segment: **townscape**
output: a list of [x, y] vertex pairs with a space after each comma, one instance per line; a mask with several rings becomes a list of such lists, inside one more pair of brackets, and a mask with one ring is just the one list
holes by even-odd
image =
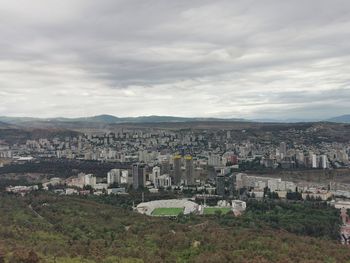
[[[8, 180], [15, 170], [29, 177], [36, 173], [34, 179], [24, 180], [24, 184], [15, 184], [13, 179], [3, 188], [5, 192], [24, 196], [39, 191], [47, 191], [62, 196], [114, 196], [122, 198], [139, 193], [139, 198], [132, 198], [128, 208], [136, 212], [150, 216], [176, 218], [180, 215], [204, 215], [225, 214], [232, 211], [234, 217], [241, 216], [251, 201], [278, 200], [282, 202], [295, 201], [324, 202], [338, 210], [343, 222], [337, 238], [342, 244], [348, 244], [350, 240], [350, 222], [345, 210], [350, 209], [350, 181], [341, 174], [348, 175], [350, 143], [342, 141], [329, 143], [327, 138], [314, 140], [320, 136], [313, 125], [299, 130], [292, 128], [287, 128], [282, 139], [269, 142], [248, 129], [234, 130], [216, 128], [202, 129], [121, 129], [113, 132], [79, 133], [72, 137], [50, 137], [9, 142], [6, 138], [2, 140], [0, 152], [2, 172]], [[55, 171], [56, 165], [63, 166], [71, 164], [73, 169], [60, 174]], [[304, 132], [312, 139], [306, 143], [300, 138]], [[262, 136], [267, 137], [273, 133], [268, 130]], [[92, 169], [74, 169], [86, 165]], [[44, 172], [46, 166], [55, 167]], [[318, 123], [318, 128], [329, 125]], [[104, 168], [95, 170], [97, 165]]]
[[16, 0], [0, 0], [0, 263], [350, 263], [350, 11], [350, 0], [283, 0], [248, 1], [170, 0], [137, 1], [129, 0]]

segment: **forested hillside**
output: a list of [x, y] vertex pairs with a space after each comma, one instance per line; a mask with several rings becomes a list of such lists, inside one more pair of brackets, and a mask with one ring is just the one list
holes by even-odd
[[[129, 210], [78, 197], [63, 197], [45, 194], [39, 194], [22, 198], [17, 196], [1, 195], [0, 200], [0, 258], [6, 262], [167, 262], [350, 262], [350, 249], [339, 244], [337, 240], [330, 240], [329, 233], [320, 233], [318, 238], [293, 234], [284, 229], [279, 227], [278, 212], [286, 208], [279, 206], [270, 207], [266, 206], [256, 216], [261, 223], [258, 224], [252, 213], [260, 208], [252, 207], [243, 218], [235, 218], [231, 215], [199, 216], [181, 217], [177, 219], [159, 218], [152, 218], [137, 214]], [[288, 220], [294, 222], [296, 227], [302, 228], [303, 221], [300, 215], [294, 221], [283, 212], [285, 218], [282, 225], [289, 225]], [[310, 213], [313, 208], [306, 208], [304, 212]], [[321, 214], [316, 214], [314, 218], [322, 218]]]

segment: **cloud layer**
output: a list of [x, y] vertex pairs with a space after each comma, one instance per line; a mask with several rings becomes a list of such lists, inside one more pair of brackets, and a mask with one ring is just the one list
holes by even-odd
[[350, 113], [350, 2], [346, 0], [305, 0], [186, 1], [76, 0], [0, 0], [0, 115], [49, 117], [60, 116], [70, 117], [109, 114], [120, 116], [158, 115], [253, 118], [321, 118]]

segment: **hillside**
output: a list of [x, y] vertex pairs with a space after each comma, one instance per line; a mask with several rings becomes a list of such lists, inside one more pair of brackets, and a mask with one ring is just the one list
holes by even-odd
[[[350, 249], [326, 238], [320, 239], [292, 234], [284, 230], [273, 229], [257, 221], [237, 218], [231, 215], [219, 216], [180, 218], [176, 220], [172, 220], [165, 218], [152, 218], [137, 214], [131, 211], [109, 205], [105, 205], [88, 199], [73, 197], [63, 197], [41, 194], [23, 198], [14, 196], [0, 195], [0, 255], [12, 262], [199, 262], [323, 262], [346, 262], [350, 257]], [[300, 216], [291, 216], [296, 219], [303, 220]]]
[[156, 116], [154, 115], [150, 116], [128, 117], [118, 117], [111, 115], [103, 114], [105, 115], [100, 115], [88, 117], [70, 118], [64, 118], [60, 117], [56, 118], [42, 118], [20, 117], [12, 117], [0, 116], [0, 121], [8, 123], [26, 125], [30, 125], [33, 123], [75, 123], [98, 123], [107, 124], [130, 123], [161, 123], [184, 122], [208, 121], [210, 122], [225, 121], [230, 122], [241, 121], [245, 121], [244, 119], [232, 118], [227, 119], [215, 118], [194, 118], [186, 117], [164, 116]]
[[335, 117], [328, 119], [328, 121], [333, 122], [346, 123], [350, 123], [350, 114], [346, 115], [343, 115]]
[[79, 134], [78, 132], [69, 130], [62, 128], [63, 129], [57, 128], [36, 128], [32, 129], [18, 128], [13, 128], [9, 126], [5, 127], [1, 129], [0, 127], [0, 139], [4, 140], [8, 143], [12, 144], [17, 143], [24, 143], [27, 141], [25, 140], [30, 140], [42, 138], [52, 138], [57, 137], [64, 138], [68, 136], [78, 136]]
[[10, 129], [15, 128], [15, 125], [7, 123], [0, 121], [0, 129]]

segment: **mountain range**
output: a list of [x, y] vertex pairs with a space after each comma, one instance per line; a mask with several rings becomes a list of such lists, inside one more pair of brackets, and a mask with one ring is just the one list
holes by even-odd
[[150, 116], [128, 117], [117, 117], [112, 115], [108, 115], [100, 115], [88, 117], [70, 118], [56, 117], [58, 118], [44, 118], [22, 117], [14, 117], [0, 116], [0, 120], [1, 126], [8, 124], [18, 125], [35, 122], [48, 123], [95, 123], [108, 124], [131, 123], [166, 123], [173, 122], [171, 123], [182, 122], [252, 122], [272, 122], [285, 123], [308, 122], [323, 121], [327, 122], [350, 123], [350, 114], [348, 115], [337, 116], [332, 118], [326, 119], [317, 119], [319, 120], [311, 119], [257, 119], [229, 118], [206, 118], [186, 117], [164, 116], [158, 116], [154, 115]]
[[71, 118], [65, 118], [61, 117], [53, 118], [43, 118], [21, 117], [14, 117], [0, 116], [0, 122], [11, 124], [24, 124], [30, 122], [71, 122], [78, 123], [76, 122], [87, 123], [100, 123], [107, 124], [130, 123], [157, 123], [180, 122], [184, 122], [207, 121], [236, 121], [234, 122], [248, 121], [248, 120], [236, 118], [225, 119], [221, 118], [195, 118], [185, 117], [163, 116], [156, 116], [154, 115], [150, 116], [128, 117], [118, 117], [111, 115], [98, 115], [96, 116], [87, 117]]
[[335, 117], [328, 119], [328, 121], [333, 122], [346, 123], [350, 123], [350, 114], [346, 115], [343, 115]]

